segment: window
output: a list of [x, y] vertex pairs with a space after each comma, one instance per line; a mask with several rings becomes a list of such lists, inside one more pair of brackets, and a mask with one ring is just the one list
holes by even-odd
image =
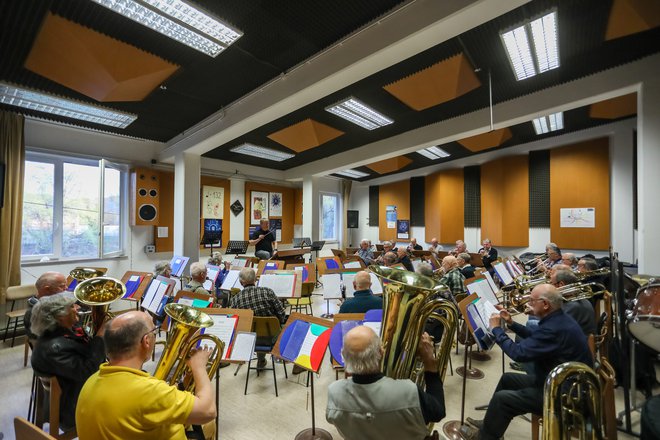
[[53, 259], [91, 259], [121, 255], [123, 251], [126, 211], [124, 207], [127, 178], [127, 173], [122, 167], [110, 164], [106, 161], [59, 157], [28, 152], [25, 168], [22, 237], [22, 260], [36, 260], [46, 257]]
[[321, 193], [321, 220], [320, 230], [321, 240], [328, 241], [338, 241], [339, 239], [340, 215], [340, 199], [338, 194]]

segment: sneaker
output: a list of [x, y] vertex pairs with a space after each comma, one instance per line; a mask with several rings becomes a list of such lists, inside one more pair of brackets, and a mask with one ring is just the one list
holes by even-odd
[[480, 433], [479, 429], [473, 427], [468, 425], [463, 425], [460, 429], [460, 433], [463, 439], [466, 440], [478, 440], [480, 437]]
[[510, 364], [509, 364], [512, 369], [518, 371], [525, 371], [525, 370], [522, 364], [518, 362], [510, 362]]
[[475, 428], [480, 429], [483, 427], [483, 419], [480, 420], [476, 419], [472, 419], [471, 417], [467, 417], [467, 424], [468, 424]]
[[263, 370], [267, 365], [267, 360], [265, 359], [259, 359], [257, 363], [257, 370]]
[[307, 370], [304, 369], [304, 368], [297, 365], [294, 365], [292, 369], [292, 374], [296, 375], [301, 373]]

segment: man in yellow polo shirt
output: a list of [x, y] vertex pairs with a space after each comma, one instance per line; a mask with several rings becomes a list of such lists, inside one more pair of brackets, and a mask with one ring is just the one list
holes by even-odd
[[204, 349], [195, 351], [187, 362], [192, 371], [196, 386], [195, 395], [177, 389], [141, 370], [143, 363], [150, 358], [154, 349], [157, 328], [146, 313], [131, 310], [107, 322], [104, 337], [109, 362], [102, 364], [99, 371], [89, 378], [81, 391], [76, 410], [77, 433], [81, 440], [159, 439], [185, 439], [184, 425], [208, 423], [217, 416], [213, 390], [205, 367], [211, 351]]

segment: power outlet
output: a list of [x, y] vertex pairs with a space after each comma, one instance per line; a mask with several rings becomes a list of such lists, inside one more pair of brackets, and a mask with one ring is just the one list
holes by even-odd
[[146, 245], [144, 248], [145, 253], [155, 253], [156, 250], [155, 245]]

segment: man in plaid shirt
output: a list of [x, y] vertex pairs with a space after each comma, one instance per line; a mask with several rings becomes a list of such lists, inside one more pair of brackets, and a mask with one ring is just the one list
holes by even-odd
[[442, 266], [441, 270], [444, 272], [444, 276], [440, 280], [440, 282], [446, 285], [450, 290], [453, 296], [465, 293], [464, 283], [465, 279], [459, 268], [457, 259], [453, 256], [445, 256], [442, 261]]
[[[244, 309], [249, 309], [253, 310], [255, 316], [276, 316], [282, 324], [286, 321], [285, 309], [281, 300], [277, 297], [272, 289], [265, 287], [255, 287], [256, 275], [252, 268], [243, 268], [239, 274], [239, 282], [243, 286], [243, 290], [234, 296], [229, 303], [229, 308]], [[266, 365], [265, 353], [257, 352], [258, 358], [257, 368], [264, 368]]]

